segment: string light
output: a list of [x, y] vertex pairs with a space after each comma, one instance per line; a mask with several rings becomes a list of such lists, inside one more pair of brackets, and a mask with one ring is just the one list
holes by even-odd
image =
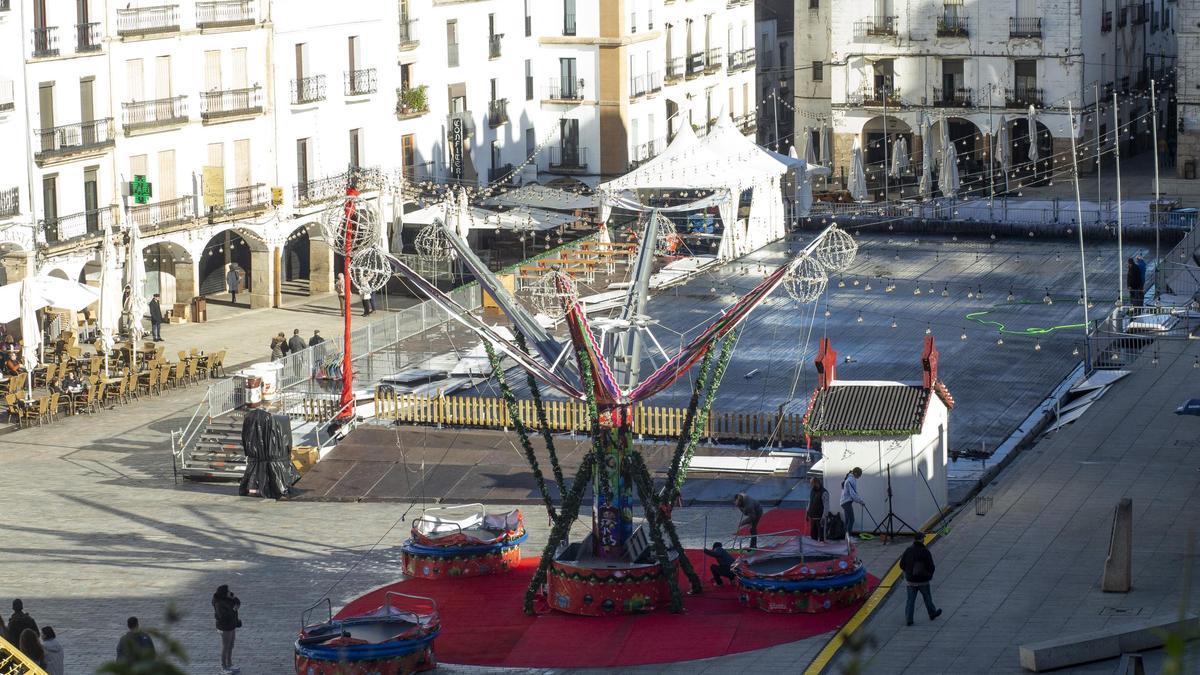
[[897, 323], [895, 317], [893, 315], [890, 326], [893, 330], [897, 328]]
[[864, 322], [864, 318], [861, 311], [857, 314], [856, 322], [860, 324]]

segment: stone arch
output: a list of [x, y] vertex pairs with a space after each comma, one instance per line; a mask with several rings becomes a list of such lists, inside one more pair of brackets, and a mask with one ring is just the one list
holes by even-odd
[[232, 227], [220, 231], [210, 237], [198, 254], [197, 258], [199, 294], [211, 298], [233, 300], [226, 285], [226, 274], [232, 266], [239, 270], [240, 280], [236, 304], [254, 307], [270, 306], [271, 285], [270, 278], [272, 265], [270, 250], [262, 237], [251, 230], [238, 227]]
[[25, 277], [28, 260], [27, 249], [18, 241], [0, 241], [0, 285], [21, 280]]
[[325, 241], [321, 225], [316, 221], [297, 224], [284, 239], [280, 260], [281, 268], [280, 272], [281, 292], [286, 295], [307, 296], [315, 292], [326, 292], [330, 287], [331, 280], [321, 278], [328, 277], [332, 264], [332, 251]]
[[898, 177], [889, 174], [897, 140], [903, 137], [908, 148], [910, 162], [919, 143], [918, 138], [909, 124], [899, 117], [890, 114], [874, 116], [865, 122], [860, 132], [869, 191], [877, 193], [882, 200], [885, 186], [888, 192], [901, 191], [907, 186], [915, 185], [917, 180], [916, 171], [908, 170]]
[[[947, 124], [950, 138], [955, 147], [958, 162], [961, 184], [959, 193], [964, 194], [969, 191], [987, 183], [986, 169], [988, 157], [988, 137], [982, 129], [970, 119], [963, 117], [949, 116], [933, 123], [931, 127], [930, 142], [933, 160], [940, 165], [942, 152], [940, 140], [942, 136], [941, 124]], [[933, 171], [933, 175], [936, 181], [937, 172]]]
[[1023, 116], [1009, 121], [1010, 151], [1011, 163], [1009, 173], [1009, 182], [1011, 187], [1040, 185], [1049, 181], [1053, 174], [1054, 156], [1054, 138], [1048, 127], [1040, 121], [1037, 121], [1036, 137], [1039, 158], [1036, 164], [1028, 160], [1030, 141], [1028, 118]]
[[57, 278], [66, 280], [70, 280], [70, 276], [65, 271], [60, 268], [55, 268], [47, 271], [47, 276], [52, 276]]
[[156, 293], [160, 294], [161, 303], [165, 306], [188, 302], [195, 295], [196, 283], [196, 268], [192, 254], [182, 245], [176, 242], [165, 240], [144, 245], [141, 252], [146, 272], [147, 282], [144, 291], [147, 298]]

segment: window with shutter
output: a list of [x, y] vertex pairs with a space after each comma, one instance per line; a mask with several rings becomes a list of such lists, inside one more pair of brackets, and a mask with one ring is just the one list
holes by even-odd
[[235, 175], [236, 187], [246, 187], [251, 185], [250, 143], [250, 139], [239, 139], [234, 142]]
[[140, 101], [144, 100], [143, 82], [144, 81], [143, 64], [143, 59], [131, 59], [126, 61], [126, 77], [127, 99], [128, 102]]
[[221, 55], [219, 50], [207, 50], [204, 55], [205, 73], [205, 78], [204, 85], [206, 91], [217, 91], [222, 89], [221, 64]]
[[171, 149], [158, 152], [158, 175], [153, 187], [155, 195], [160, 202], [173, 200], [177, 196], [176, 185], [175, 151]]

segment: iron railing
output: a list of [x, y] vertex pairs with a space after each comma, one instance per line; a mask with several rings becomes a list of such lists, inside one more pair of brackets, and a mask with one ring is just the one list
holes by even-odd
[[34, 130], [38, 140], [35, 158], [39, 160], [94, 149], [110, 146], [114, 143], [112, 117], [89, 121], [63, 125], [47, 129]]
[[15, 108], [14, 90], [13, 88], [14, 84], [12, 80], [0, 80], [0, 112], [12, 110]]
[[1038, 38], [1042, 37], [1042, 19], [1039, 17], [1013, 17], [1009, 19], [1010, 31], [1010, 38]]
[[99, 22], [91, 22], [93, 23], [76, 24], [76, 51], [80, 53], [94, 52], [102, 49], [102, 36]]
[[687, 68], [686, 75], [690, 77], [698, 75], [705, 69], [705, 51], [700, 51], [689, 54], [687, 58]]
[[217, 215], [223, 215], [227, 216], [263, 210], [270, 206], [270, 189], [265, 185], [260, 183], [251, 185], [232, 188], [225, 190], [224, 204]]
[[195, 199], [190, 196], [185, 196], [150, 204], [136, 205], [129, 207], [129, 217], [132, 225], [137, 226], [143, 235], [153, 234], [160, 230], [192, 221], [195, 217]]
[[178, 5], [161, 5], [157, 6], [117, 9], [117, 32], [118, 36], [135, 35], [142, 35], [166, 32], [172, 32], [180, 30]]
[[51, 26], [45, 26], [32, 28], [32, 54], [34, 58], [53, 57], [59, 55], [57, 27]]
[[743, 133], [749, 133], [755, 131], [757, 128], [757, 111], [751, 110], [739, 116], [734, 121]]
[[417, 19], [405, 17], [401, 17], [399, 24], [399, 50], [404, 51], [414, 49], [419, 45], [419, 40], [417, 36]]
[[291, 101], [292, 105], [304, 104], [322, 101], [326, 99], [326, 75], [320, 74], [293, 79], [291, 89]]
[[1103, 12], [1102, 16], [1101, 31], [1104, 32], [1109, 32], [1112, 30], [1113, 20], [1113, 12], [1110, 10]]
[[945, 16], [938, 17], [937, 23], [937, 36], [942, 37], [965, 37], [969, 35], [968, 26], [968, 17], [964, 16]]
[[630, 81], [629, 94], [630, 98], [637, 98], [645, 95], [647, 91], [646, 79], [646, 75], [631, 76]]
[[186, 96], [182, 95], [170, 98], [122, 103], [122, 115], [123, 125], [127, 134], [132, 131], [172, 125], [186, 122], [188, 118]]
[[[405, 119], [422, 115], [428, 112], [429, 108], [427, 99], [415, 94], [416, 88], [398, 88], [396, 91], [396, 100], [395, 113], [399, 119]], [[426, 96], [428, 91], [426, 85], [421, 85], [421, 88], [425, 88]]]
[[228, 27], [254, 24], [256, 18], [253, 0], [201, 0], [196, 3], [195, 13], [196, 23], [199, 28], [205, 28]]
[[459, 56], [459, 43], [447, 43], [447, 67], [458, 67], [460, 63]]
[[853, 29], [855, 38], [859, 39], [875, 37], [886, 37], [896, 35], [896, 16], [876, 16], [868, 19], [854, 22]]
[[48, 244], [58, 244], [102, 233], [104, 225], [112, 226], [116, 218], [116, 206], [106, 206], [67, 215], [43, 219], [39, 221], [40, 227]]
[[502, 34], [493, 34], [489, 36], [489, 59], [497, 59], [501, 57], [502, 51]]
[[1148, 14], [1146, 2], [1138, 2], [1136, 3], [1131, 3], [1130, 7], [1131, 21], [1133, 25], [1139, 25], [1148, 22]]
[[742, 67], [745, 69], [751, 69], [755, 68], [757, 59], [757, 53], [755, 48], [749, 48], [741, 50], [742, 57]]
[[[349, 177], [345, 172], [334, 175], [308, 179], [299, 182], [293, 186], [293, 199], [295, 204], [299, 206], [325, 202], [345, 197]], [[358, 167], [358, 189], [363, 192], [381, 189], [386, 181], [384, 173], [377, 167]]]
[[0, 0], [0, 11], [10, 11], [10, 0]]
[[496, 127], [507, 123], [509, 119], [507, 110], [508, 102], [506, 98], [489, 101], [488, 108], [488, 122], [491, 127]]
[[719, 70], [724, 62], [722, 57], [723, 49], [719, 47], [707, 49], [705, 56], [706, 60], [704, 68], [706, 72], [710, 74]]
[[653, 72], [646, 75], [647, 81], [647, 93], [655, 93], [662, 90], [662, 74], [659, 72]]
[[429, 181], [436, 180], [437, 176], [437, 166], [433, 160], [422, 162], [415, 162], [411, 164], [405, 164], [401, 166], [401, 174], [406, 181]]
[[16, 186], [8, 189], [0, 190], [0, 217], [9, 217], [17, 215], [20, 211], [19, 196], [19, 190]]
[[973, 89], [960, 87], [949, 89], [933, 87], [933, 105], [940, 107], [971, 107], [973, 104]]
[[671, 57], [666, 60], [665, 67], [665, 77], [667, 82], [674, 82], [684, 77], [685, 73], [685, 57]]
[[582, 89], [574, 79], [568, 80], [560, 78], [551, 78], [547, 87], [547, 99], [552, 100], [577, 101], [583, 99]]
[[571, 171], [582, 171], [587, 169], [587, 147], [558, 145], [550, 147], [550, 153], [549, 166], [550, 170]]
[[201, 92], [201, 119], [206, 121], [224, 117], [262, 113], [261, 88], [258, 84], [252, 87]]
[[903, 105], [903, 101], [895, 90], [890, 87], [863, 86], [856, 92], [851, 93], [848, 97], [848, 102], [853, 105], [870, 106], [880, 106], [899, 107]]
[[1036, 106], [1040, 106], [1043, 104], [1044, 94], [1041, 88], [1026, 85], [1018, 85], [1018, 86], [1006, 89], [1006, 107], [1024, 108], [1031, 105]]
[[344, 72], [345, 84], [345, 96], [358, 96], [372, 94], [377, 91], [376, 74], [376, 68], [369, 68], [365, 69], [357, 69], [350, 71]]

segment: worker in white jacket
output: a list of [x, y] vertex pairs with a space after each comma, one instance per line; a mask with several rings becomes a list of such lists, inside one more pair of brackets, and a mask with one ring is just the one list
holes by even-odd
[[844, 515], [846, 532], [848, 536], [852, 533], [855, 520], [853, 503], [865, 504], [857, 491], [857, 479], [862, 476], [862, 468], [856, 467], [847, 474], [842, 483], [840, 502]]

